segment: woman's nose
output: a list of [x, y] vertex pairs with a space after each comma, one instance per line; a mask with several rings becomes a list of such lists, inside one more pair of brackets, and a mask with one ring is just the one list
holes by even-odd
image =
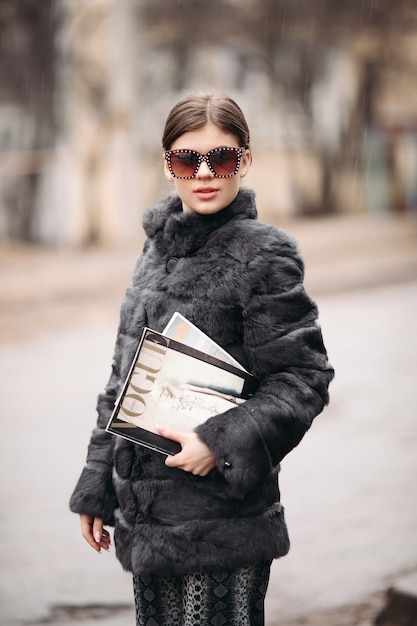
[[196, 174], [196, 177], [201, 178], [212, 178], [214, 177], [206, 161], [202, 161], [200, 164]]

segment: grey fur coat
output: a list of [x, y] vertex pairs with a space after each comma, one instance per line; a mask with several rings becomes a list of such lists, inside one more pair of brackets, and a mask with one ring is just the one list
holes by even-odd
[[[170, 197], [149, 210], [143, 219], [147, 240], [123, 302], [110, 380], [98, 400], [98, 421], [91, 438], [86, 464], [71, 499], [70, 510], [103, 518], [106, 524], [115, 525], [116, 553], [123, 567], [137, 574], [179, 574], [223, 568], [232, 569], [282, 556], [288, 552], [289, 542], [277, 481], [280, 460], [297, 444], [328, 401], [328, 386], [333, 376], [317, 321], [317, 308], [303, 288], [303, 264], [295, 243], [282, 230], [258, 221], [253, 191], [241, 190], [233, 202], [219, 213], [207, 215], [183, 212], [178, 196]], [[195, 430], [214, 454], [218, 465], [206, 478], [164, 466], [165, 456], [108, 433], [104, 430], [132, 360], [144, 325], [161, 332], [175, 311], [179, 311], [227, 350], [261, 381], [257, 393], [243, 404], [211, 418]]]

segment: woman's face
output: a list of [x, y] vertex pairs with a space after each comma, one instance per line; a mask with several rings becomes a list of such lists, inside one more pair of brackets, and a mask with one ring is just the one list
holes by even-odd
[[[183, 179], [173, 178], [169, 170], [166, 160], [164, 158], [164, 172], [168, 180], [173, 180], [178, 194], [182, 201], [183, 211], [204, 214], [213, 214], [219, 212], [231, 203], [238, 193], [241, 179], [247, 172], [250, 166], [250, 150], [245, 150], [241, 158], [239, 170], [235, 175], [223, 178], [217, 177], [211, 171], [206, 161], [201, 163], [194, 178], [190, 179]], [[186, 132], [177, 139], [171, 146], [171, 150], [182, 149], [194, 150], [203, 155], [216, 148], [223, 147], [239, 147], [238, 139], [234, 135], [224, 131], [214, 124], [210, 123], [196, 130]]]

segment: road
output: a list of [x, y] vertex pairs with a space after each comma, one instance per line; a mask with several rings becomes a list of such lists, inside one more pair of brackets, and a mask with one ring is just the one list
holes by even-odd
[[[291, 618], [358, 602], [376, 592], [384, 591], [396, 580], [417, 574], [417, 498], [415, 484], [417, 473], [417, 323], [417, 281], [400, 284], [320, 296], [320, 318], [330, 359], [337, 372], [331, 388], [331, 402], [302, 442], [283, 462], [281, 488], [292, 544], [290, 555], [274, 563], [267, 601], [267, 626], [279, 626]], [[96, 395], [107, 381], [116, 327], [103, 318], [94, 326], [58, 329], [4, 345], [0, 350], [0, 369], [2, 385], [2, 425], [0, 543], [1, 567], [0, 624], [4, 626], [51, 623], [66, 626], [73, 623], [127, 626], [134, 623], [130, 576], [122, 571], [113, 553], [98, 555], [88, 548], [79, 534], [78, 519], [68, 511], [68, 500], [84, 460], [87, 440], [94, 423]]]

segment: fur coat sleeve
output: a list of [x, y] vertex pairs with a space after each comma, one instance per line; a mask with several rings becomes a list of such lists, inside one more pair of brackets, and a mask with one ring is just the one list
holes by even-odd
[[248, 367], [260, 380], [260, 385], [253, 397], [240, 406], [211, 418], [195, 430], [216, 456], [218, 470], [223, 474], [229, 495], [235, 498], [243, 498], [263, 481], [291, 449], [299, 443], [312, 422], [328, 402], [328, 386], [335, 373], [328, 362], [320, 328], [317, 323], [317, 308], [303, 288], [303, 262], [295, 245], [289, 237], [284, 243], [281, 239], [276, 255], [272, 249], [263, 253], [263, 264], [258, 259], [255, 265], [257, 277], [252, 282], [252, 292], [243, 313], [243, 349], [248, 361]]
[[[105, 430], [113, 410], [115, 402], [121, 390], [122, 384], [130, 362], [136, 350], [136, 340], [129, 331], [132, 320], [135, 315], [139, 317], [135, 304], [135, 296], [133, 284], [127, 290], [121, 309], [120, 320], [112, 363], [110, 377], [104, 391], [98, 396], [97, 407], [97, 422], [90, 439], [85, 465], [70, 499], [70, 508], [72, 512], [86, 514], [103, 519], [104, 523], [108, 525], [114, 525], [114, 512], [118, 506], [117, 498], [113, 483], [113, 460], [114, 436]], [[136, 268], [137, 272], [144, 257], [140, 257]], [[139, 324], [145, 325], [144, 320], [137, 319]]]

